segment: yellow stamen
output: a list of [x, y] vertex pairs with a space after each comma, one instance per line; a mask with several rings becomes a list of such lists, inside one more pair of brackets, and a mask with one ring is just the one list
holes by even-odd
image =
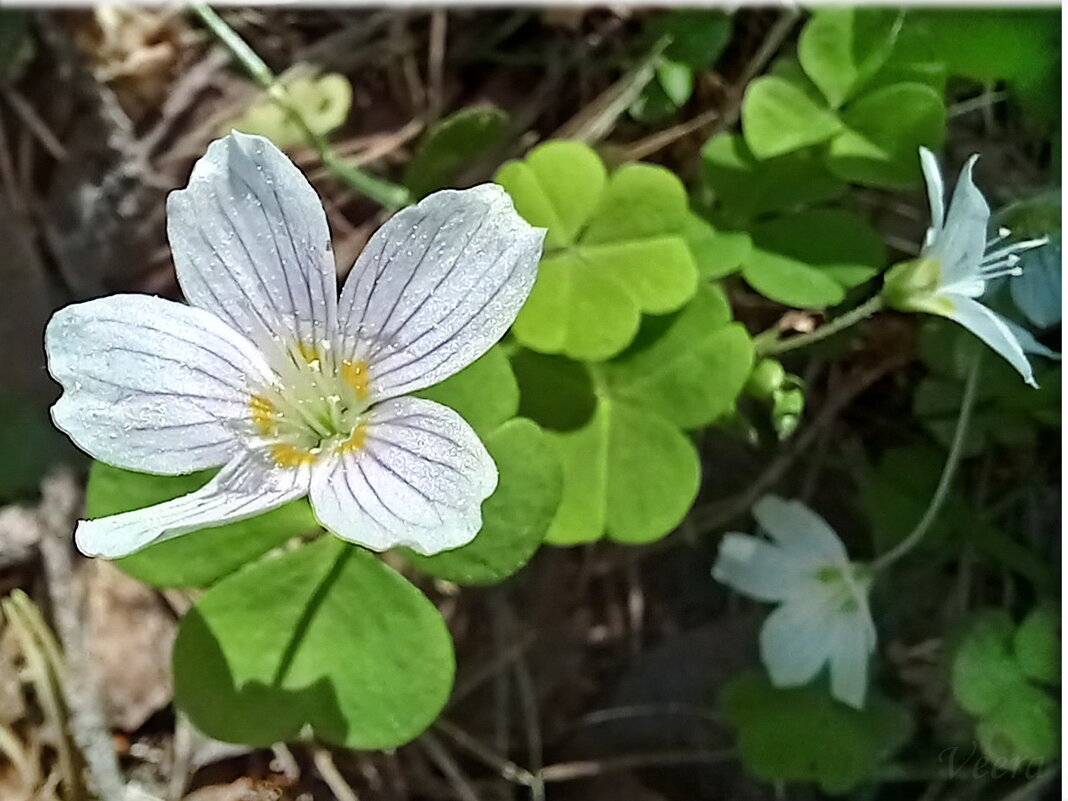
[[359, 423], [352, 431], [349, 437], [338, 446], [338, 451], [343, 453], [361, 449], [364, 445], [366, 441], [366, 423]]
[[320, 360], [320, 356], [319, 351], [316, 345], [309, 343], [301, 342], [297, 342], [295, 346], [296, 350], [306, 363], [310, 364]]
[[253, 395], [248, 402], [251, 410], [252, 421], [261, 433], [268, 436], [275, 434], [277, 430], [277, 414], [271, 402], [262, 395]]
[[281, 467], [295, 467], [305, 464], [313, 463], [317, 458], [317, 453], [313, 451], [303, 450], [289, 444], [276, 444], [271, 447], [271, 454], [277, 465]]
[[340, 374], [343, 380], [353, 389], [360, 400], [365, 400], [369, 390], [369, 384], [368, 363], [363, 360], [352, 360], [346, 359], [341, 362], [340, 369]]

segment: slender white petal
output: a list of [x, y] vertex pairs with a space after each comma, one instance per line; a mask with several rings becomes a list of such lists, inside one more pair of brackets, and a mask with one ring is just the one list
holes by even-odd
[[973, 181], [972, 174], [977, 155], [969, 158], [961, 172], [947, 212], [944, 227], [925, 254], [938, 258], [941, 268], [941, 284], [947, 286], [973, 280], [978, 276], [986, 247], [990, 211], [987, 202]]
[[49, 370], [65, 391], [52, 410], [53, 421], [81, 448], [100, 461], [130, 469], [165, 474], [178, 474], [226, 463], [239, 449], [238, 433], [248, 418], [249, 379], [264, 381], [268, 369], [262, 355], [245, 338], [205, 311], [147, 295], [116, 295], [66, 307], [53, 315], [44, 338]]
[[1061, 355], [1039, 342], [1029, 330], [1007, 318], [1001, 317], [1001, 320], [1020, 344], [1025, 353], [1038, 355], [1059, 361]]
[[189, 302], [215, 314], [270, 353], [299, 343], [314, 344], [335, 332], [337, 281], [326, 218], [319, 197], [296, 166], [266, 138], [234, 132], [212, 143], [193, 169], [188, 188], [170, 193], [167, 203], [168, 232], [179, 281]]
[[757, 523], [791, 555], [808, 566], [835, 564], [842, 565], [848, 563], [848, 555], [844, 546], [834, 530], [818, 515], [801, 502], [794, 500], [788, 501], [773, 495], [765, 495], [754, 505], [752, 511]]
[[963, 295], [948, 293], [940, 293], [939, 298], [947, 303], [940, 313], [962, 325], [978, 337], [1019, 371], [1027, 384], [1037, 388], [1032, 369], [1023, 346], [1002, 317], [977, 301]]
[[80, 521], [75, 533], [76, 546], [86, 555], [113, 558], [122, 557], [150, 545], [195, 530], [251, 517], [307, 494], [309, 481], [308, 469], [283, 469], [275, 467], [260, 454], [247, 453], [237, 457], [227, 465], [207, 484], [197, 491], [163, 503], [137, 510], [93, 520]]
[[829, 620], [833, 608], [823, 595], [813, 593], [782, 604], [770, 614], [761, 631], [759, 639], [761, 658], [774, 685], [780, 687], [797, 686], [806, 683], [815, 677], [830, 655], [831, 639]]
[[545, 230], [533, 228], [519, 216], [504, 189], [491, 183], [464, 190], [443, 190], [396, 214], [375, 233], [355, 264], [344, 286], [338, 311], [345, 353], [368, 363], [371, 402], [401, 395], [435, 384], [477, 359], [507, 331], [530, 292], [541, 250]]
[[728, 533], [721, 539], [717, 560], [711, 573], [715, 579], [755, 599], [765, 601], [778, 601], [787, 600], [815, 582], [813, 573], [786, 551], [760, 538], [738, 533]]
[[832, 628], [830, 648], [830, 686], [832, 697], [858, 709], [863, 707], [868, 681], [868, 663], [875, 644], [870, 616], [866, 603], [863, 608], [837, 614], [828, 623]]
[[384, 401], [369, 410], [361, 446], [339, 453], [313, 468], [311, 495], [312, 507], [320, 523], [341, 537], [377, 551], [405, 545], [425, 555], [461, 546], [471, 540], [481, 528], [481, 502], [494, 491], [497, 481], [497, 469], [481, 441], [467, 423], [453, 410], [427, 400], [406, 397]]
[[944, 206], [945, 202], [943, 178], [936, 158], [932, 152], [925, 147], [920, 147], [921, 165], [925, 181], [931, 212], [931, 225], [926, 234], [924, 246], [928, 248], [942, 229], [944, 224]]

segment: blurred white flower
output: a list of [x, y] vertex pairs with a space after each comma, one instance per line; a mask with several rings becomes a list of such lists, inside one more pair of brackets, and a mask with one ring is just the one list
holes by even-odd
[[266, 138], [233, 133], [213, 143], [194, 167], [188, 187], [167, 198], [168, 232], [180, 284], [191, 306], [143, 295], [117, 295], [66, 307], [54, 315], [45, 334], [49, 369], [65, 392], [52, 409], [54, 423], [94, 458], [127, 469], [170, 475], [223, 465], [221, 471], [201, 490], [159, 505], [78, 524], [76, 543], [85, 554], [115, 558], [189, 531], [252, 516], [307, 494], [319, 521], [338, 536], [379, 551], [403, 544], [427, 555], [467, 543], [481, 526], [480, 504], [497, 486], [496, 466], [472, 429], [449, 407], [406, 396], [456, 373], [497, 342], [514, 320], [533, 285], [544, 233], [521, 220], [504, 190], [492, 184], [439, 192], [393, 216], [375, 233], [356, 262], [338, 299], [335, 265], [325, 213], [317, 195], [298, 169]]
[[831, 695], [854, 708], [862, 708], [867, 688], [868, 659], [875, 649], [876, 635], [868, 602], [871, 578], [864, 566], [851, 563], [842, 543], [831, 527], [804, 504], [769, 495], [760, 499], [752, 508], [759, 527], [773, 539], [730, 532], [723, 537], [712, 575], [717, 580], [754, 599], [781, 604], [768, 616], [760, 635], [760, 655], [774, 685], [791, 688], [811, 681], [825, 665], [829, 665]]
[[1021, 275], [1020, 253], [1045, 244], [1046, 238], [1004, 244], [1010, 232], [1003, 227], [993, 239], [987, 239], [990, 210], [985, 199], [973, 182], [972, 173], [978, 155], [971, 156], [962, 170], [947, 211], [945, 207], [943, 180], [935, 157], [927, 148], [920, 148], [920, 156], [933, 218], [919, 258], [898, 264], [887, 273], [883, 294], [890, 307], [905, 311], [921, 311], [952, 319], [972, 332], [1016, 368], [1028, 384], [1037, 386], [1026, 354], [1057, 355], [1036, 341], [1030, 333], [975, 300], [985, 293], [987, 281], [1003, 276]]

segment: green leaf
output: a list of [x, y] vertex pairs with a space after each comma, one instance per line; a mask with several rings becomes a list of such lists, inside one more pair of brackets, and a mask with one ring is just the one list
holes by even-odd
[[478, 157], [490, 151], [500, 143], [507, 127], [509, 118], [506, 112], [491, 104], [480, 104], [461, 109], [438, 121], [425, 135], [406, 169], [403, 182], [418, 199], [439, 188], [449, 186], [463, 167]]
[[879, 70], [891, 55], [904, 18], [904, 11], [864, 7], [854, 8], [843, 7], [817, 8], [802, 31], [798, 44], [798, 58], [808, 76], [820, 89], [832, 107], [838, 108], [855, 95]]
[[458, 412], [480, 435], [486, 435], [517, 414], [519, 406], [519, 388], [509, 361], [500, 345], [493, 347], [482, 356], [462, 370], [438, 384], [413, 394], [446, 405]]
[[705, 71], [716, 61], [730, 40], [731, 32], [731, 17], [722, 11], [713, 9], [679, 9], [656, 14], [648, 19], [642, 31], [646, 49], [666, 35], [672, 38], [663, 55], [674, 61], [685, 65], [694, 71]]
[[718, 230], [705, 220], [695, 214], [691, 214], [685, 232], [685, 237], [694, 258], [699, 277], [706, 280], [721, 278], [737, 271], [752, 249], [752, 240], [746, 232]]
[[1001, 609], [987, 609], [975, 614], [953, 658], [951, 678], [953, 692], [962, 707], [973, 715], [982, 716], [992, 711], [1005, 697], [1019, 692], [1027, 686], [1027, 681], [1011, 651], [1014, 626], [1008, 613]]
[[534, 287], [512, 330], [524, 346], [545, 353], [562, 353], [576, 359], [603, 360], [621, 351], [637, 334], [642, 312], [658, 315], [676, 310], [696, 292], [697, 274], [693, 259], [683, 235], [690, 215], [685, 188], [679, 179], [663, 167], [632, 163], [617, 170], [605, 181], [600, 160], [589, 148], [572, 142], [550, 142], [535, 149], [524, 161], [504, 164], [495, 179], [511, 193], [520, 214], [532, 224], [548, 227], [547, 246]]
[[917, 153], [920, 146], [937, 148], [945, 138], [946, 114], [941, 95], [929, 86], [917, 83], [902, 83], [879, 89], [858, 99], [843, 110], [841, 119], [847, 128], [831, 141], [827, 162], [828, 168], [843, 180], [879, 187], [904, 188], [919, 185], [922, 178]]
[[36, 494], [46, 473], [57, 462], [78, 458], [82, 455], [74, 449], [68, 439], [51, 423], [45, 407], [19, 395], [0, 390], [0, 453], [5, 454], [0, 466], [0, 501], [9, 501]]
[[647, 125], [654, 125], [665, 121], [678, 111], [678, 105], [670, 99], [659, 82], [653, 81], [644, 86], [641, 93], [629, 107], [628, 112], [634, 120]]
[[1014, 634], [1013, 647], [1016, 659], [1023, 673], [1033, 680], [1048, 684], [1057, 684], [1060, 680], [1060, 618], [1053, 603], [1046, 603], [1038, 606], [1025, 617]]
[[520, 401], [519, 414], [533, 420], [543, 427], [558, 431], [571, 431], [585, 426], [592, 418], [596, 405], [593, 382], [589, 370], [585, 364], [562, 357], [545, 355], [520, 348], [512, 357], [512, 364], [520, 389]]
[[[123, 571], [140, 580], [158, 587], [201, 587], [209, 585], [293, 538], [317, 530], [319, 526], [306, 500], [300, 499], [250, 519], [198, 530], [151, 546], [114, 562]], [[129, 471], [94, 461], [90, 471], [86, 492], [86, 516], [91, 519], [133, 510], [160, 503], [197, 490], [209, 481], [216, 471], [202, 471], [182, 476], [161, 476]]]
[[[325, 136], [346, 121], [352, 102], [352, 88], [347, 77], [337, 73], [309, 74], [305, 67], [282, 76], [279, 81], [289, 94], [293, 105], [312, 132]], [[293, 122], [287, 112], [265, 94], [261, 94], [241, 116], [220, 126], [220, 133], [224, 134], [233, 129], [246, 133], [266, 136], [282, 149], [305, 142], [305, 135], [298, 125]]]
[[976, 732], [982, 752], [993, 764], [1003, 769], [1016, 770], [1055, 759], [1059, 753], [1059, 711], [1056, 703], [1045, 691], [1031, 685], [1022, 685], [1013, 689], [1011, 695], [1004, 696], [979, 722]]
[[668, 317], [647, 319], [635, 342], [620, 356], [595, 368], [602, 376], [607, 393], [614, 399], [654, 412], [680, 428], [693, 429], [708, 425], [732, 409], [749, 376], [753, 359], [752, 342], [744, 326], [731, 322], [730, 305], [719, 287], [705, 285], [684, 309]]
[[181, 621], [173, 653], [176, 704], [201, 732], [220, 740], [261, 747], [296, 738], [307, 723], [319, 739], [350, 748], [373, 749], [398, 747], [424, 731], [444, 706], [452, 686], [454, 661], [451, 639], [439, 612], [420, 591], [368, 552], [329, 536], [308, 545], [256, 562], [206, 591]]
[[437, 577], [465, 585], [491, 584], [502, 580], [522, 567], [540, 546], [560, 502], [562, 483], [561, 467], [549, 439], [534, 422], [514, 418], [486, 437], [486, 445], [498, 468], [499, 482], [496, 490], [482, 505], [483, 526], [471, 544], [429, 557], [406, 551], [405, 556], [420, 569]]
[[724, 717], [738, 732], [738, 748], [747, 769], [764, 782], [816, 782], [826, 793], [844, 793], [875, 776], [878, 766], [905, 742], [911, 727], [909, 717], [901, 706], [878, 696], [869, 696], [865, 710], [857, 710], [834, 700], [825, 689], [814, 685], [782, 690], [772, 686], [768, 678], [758, 671], [747, 671], [729, 682], [720, 694], [720, 704]]
[[751, 230], [754, 248], [741, 270], [747, 282], [763, 295], [784, 304], [801, 307], [820, 308], [835, 305], [844, 299], [846, 288], [859, 285], [876, 274], [885, 262], [885, 248], [878, 233], [859, 216], [848, 211], [831, 209], [811, 209], [756, 225]]
[[768, 75], [753, 80], [746, 89], [741, 110], [742, 131], [748, 146], [757, 159], [766, 159], [785, 154], [826, 141], [842, 130], [842, 123], [831, 109], [821, 105], [796, 85], [777, 76]]
[[813, 151], [799, 151], [775, 158], [757, 162], [740, 135], [720, 134], [708, 140], [702, 149], [702, 179], [715, 196], [718, 214], [729, 225], [737, 226], [771, 212], [794, 211], [806, 206], [834, 199], [844, 193], [845, 185], [828, 171], [821, 156]]
[[550, 434], [563, 466], [564, 486], [560, 505], [545, 541], [555, 544], [571, 544], [599, 539], [605, 535], [614, 540], [631, 543], [648, 542], [664, 536], [680, 523], [696, 496], [700, 477], [700, 461], [692, 442], [677, 428], [655, 414], [606, 397], [600, 397], [593, 417], [586, 426], [571, 432]]
[[671, 102], [677, 107], [685, 104], [692, 94], [693, 88], [693, 71], [686, 65], [667, 58], [662, 58], [657, 70], [657, 82]]

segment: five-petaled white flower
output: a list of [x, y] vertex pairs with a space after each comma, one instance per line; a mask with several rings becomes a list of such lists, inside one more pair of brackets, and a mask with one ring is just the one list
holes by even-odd
[[1027, 353], [1057, 356], [1042, 345], [1025, 329], [999, 315], [976, 300], [985, 293], [987, 281], [1003, 276], [1021, 274], [1019, 253], [1046, 244], [1045, 238], [1003, 244], [1011, 233], [1003, 227], [993, 239], [987, 239], [990, 211], [985, 199], [973, 182], [972, 173], [978, 155], [971, 156], [962, 170], [947, 211], [945, 207], [943, 180], [935, 156], [925, 148], [920, 148], [920, 156], [933, 218], [919, 258], [896, 265], [887, 274], [883, 294], [889, 306], [904, 311], [921, 311], [952, 319], [972, 332], [1016, 368], [1028, 384], [1037, 387]]
[[717, 580], [757, 600], [781, 603], [765, 622], [760, 635], [760, 655], [775, 686], [790, 687], [808, 683], [829, 663], [831, 694], [840, 701], [861, 709], [866, 694], [868, 661], [875, 648], [876, 636], [868, 602], [871, 577], [865, 566], [849, 562], [845, 548], [831, 526], [802, 503], [768, 495], [757, 501], [752, 510], [759, 526], [775, 541], [739, 533], [728, 533], [723, 537], [712, 575]]
[[116, 295], [66, 307], [55, 314], [45, 332], [49, 369], [65, 391], [52, 410], [55, 424], [95, 459], [132, 470], [170, 475], [223, 465], [221, 471], [200, 491], [144, 509], [79, 523], [75, 540], [83, 553], [113, 558], [192, 530], [255, 515], [307, 494], [321, 524], [343, 538], [379, 551], [403, 544], [425, 554], [461, 546], [481, 528], [481, 503], [496, 488], [497, 468], [476, 434], [454, 410], [410, 395], [461, 370], [498, 341], [512, 323], [533, 285], [544, 233], [521, 220], [503, 189], [490, 183], [462, 191], [443, 190], [396, 214], [374, 234], [351, 270], [340, 297], [326, 216], [318, 196], [299, 170], [268, 139], [234, 133], [212, 143], [194, 168], [188, 186], [167, 198], [168, 234], [181, 287], [190, 306], [146, 295]]

